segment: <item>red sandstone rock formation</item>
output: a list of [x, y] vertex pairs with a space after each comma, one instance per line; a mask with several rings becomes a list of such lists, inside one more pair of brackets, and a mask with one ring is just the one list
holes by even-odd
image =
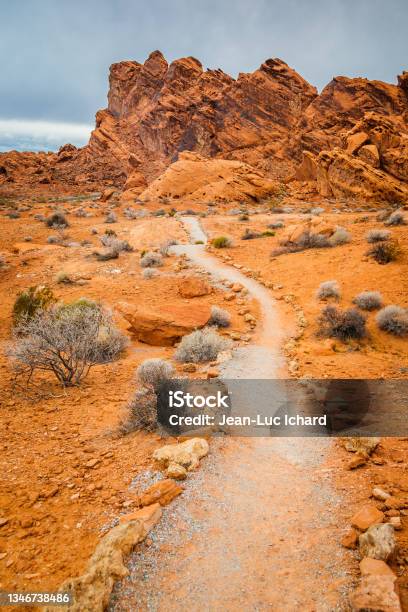
[[[319, 185], [322, 194], [367, 198], [390, 197], [396, 192], [404, 200], [408, 171], [408, 72], [399, 76], [397, 85], [359, 78], [335, 77], [318, 96], [317, 90], [280, 59], [269, 59], [252, 73], [241, 73], [236, 80], [220, 70], [205, 70], [197, 59], [190, 57], [168, 63], [159, 51], [154, 51], [143, 64], [134, 61], [124, 61], [110, 66], [108, 108], [96, 113], [96, 124], [88, 145], [79, 150], [67, 144], [54, 154], [12, 153], [0, 154], [0, 187], [11, 189], [59, 185], [83, 190], [110, 186], [124, 187], [131, 200], [175, 162], [182, 151], [191, 151], [206, 157], [241, 161], [263, 172], [270, 178], [289, 179], [297, 168], [296, 179]], [[329, 157], [335, 157], [337, 172], [342, 159], [342, 179], [333, 184], [316, 180], [318, 173], [323, 174], [322, 159], [326, 165]], [[349, 184], [348, 174], [352, 183], [358, 174], [366, 184], [361, 190], [343, 189], [339, 183]], [[385, 181], [388, 186], [380, 190], [377, 182]], [[346, 152], [333, 153], [336, 147]]]

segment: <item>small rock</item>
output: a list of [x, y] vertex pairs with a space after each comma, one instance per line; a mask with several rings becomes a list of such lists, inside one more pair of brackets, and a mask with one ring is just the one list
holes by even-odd
[[344, 438], [343, 443], [345, 449], [350, 452], [357, 452], [363, 454], [370, 455], [376, 448], [380, 442], [380, 438], [376, 437], [362, 437], [356, 438], [351, 437], [347, 438]]
[[89, 468], [93, 468], [99, 463], [99, 459], [97, 458], [96, 458], [89, 460], [85, 465], [85, 467]]
[[353, 549], [357, 548], [358, 538], [358, 533], [353, 529], [352, 529], [342, 538], [341, 543], [344, 547], [349, 549]]
[[7, 518], [0, 518], [0, 527], [4, 526], [5, 525], [9, 522], [9, 519]]
[[396, 530], [401, 530], [402, 528], [401, 518], [396, 516], [392, 516], [394, 517], [390, 517], [389, 522], [394, 528]]
[[380, 575], [368, 575], [363, 577], [359, 586], [350, 597], [351, 608], [352, 612], [401, 612], [401, 606], [397, 595], [394, 589], [394, 578], [390, 576]]
[[183, 488], [171, 479], [165, 479], [156, 483], [147, 489], [140, 497], [140, 506], [147, 506], [158, 502], [162, 506], [166, 506], [177, 496], [183, 492]]
[[207, 372], [207, 379], [217, 378], [219, 375], [219, 374], [218, 370], [214, 369], [209, 369]]
[[375, 487], [372, 492], [372, 496], [376, 499], [383, 501], [387, 500], [390, 496], [391, 495], [379, 487]]
[[358, 454], [351, 460], [350, 460], [347, 466], [347, 469], [352, 470], [363, 466], [366, 465], [367, 461], [367, 456], [364, 456], [360, 454]]
[[396, 548], [396, 544], [393, 526], [388, 523], [373, 525], [364, 533], [359, 536], [359, 545], [361, 556], [363, 557], [367, 556], [372, 558], [386, 561], [392, 557]]
[[185, 480], [187, 476], [187, 471], [183, 466], [176, 463], [170, 463], [166, 471], [167, 478], [171, 478], [177, 480]]
[[395, 497], [390, 496], [385, 502], [385, 506], [389, 509], [398, 509], [403, 508], [407, 506], [406, 502]]
[[362, 576], [371, 575], [385, 575], [390, 576], [396, 579], [396, 575], [394, 573], [391, 569], [384, 561], [375, 559], [369, 557], [365, 557], [359, 562], [360, 569]]
[[384, 518], [384, 513], [380, 511], [374, 506], [370, 505], [367, 505], [362, 508], [352, 517], [351, 522], [352, 526], [363, 531], [367, 529], [371, 526], [382, 522]]

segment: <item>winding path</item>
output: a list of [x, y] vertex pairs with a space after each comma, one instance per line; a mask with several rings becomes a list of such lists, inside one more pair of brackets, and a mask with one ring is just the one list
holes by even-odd
[[[339, 543], [342, 534], [340, 526], [346, 524], [342, 502], [331, 485], [331, 468], [326, 464], [331, 446], [330, 440], [322, 438], [225, 437], [212, 440], [210, 456], [203, 460], [199, 471], [190, 475], [184, 493], [165, 510], [163, 519], [148, 539], [132, 556], [129, 562], [130, 575], [115, 587], [110, 606], [111, 611], [216, 611], [257, 610], [326, 612], [345, 609], [345, 598], [352, 579], [348, 558]], [[221, 264], [200, 245], [193, 244], [174, 247], [216, 277], [242, 283], [261, 304], [263, 322], [257, 345], [238, 349], [222, 373], [224, 378], [276, 378], [281, 365], [279, 323], [273, 300], [268, 291], [255, 281], [246, 277], [234, 268]], [[189, 229], [192, 242], [206, 239], [196, 218], [184, 218], [183, 222]]]

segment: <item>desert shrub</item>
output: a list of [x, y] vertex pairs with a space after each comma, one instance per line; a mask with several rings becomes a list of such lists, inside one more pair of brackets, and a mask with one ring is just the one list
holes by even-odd
[[354, 308], [342, 311], [333, 306], [329, 305], [322, 312], [318, 320], [318, 336], [337, 338], [344, 342], [350, 339], [358, 339], [363, 338], [366, 334], [366, 319], [358, 310]]
[[157, 395], [150, 389], [142, 389], [137, 391], [127, 405], [127, 417], [120, 427], [120, 431], [122, 434], [126, 434], [136, 430], [141, 430], [154, 431], [157, 426]]
[[57, 273], [55, 277], [55, 282], [61, 284], [72, 284], [73, 282], [72, 278], [66, 273], [62, 271], [58, 273]]
[[12, 211], [7, 214], [7, 215], [9, 219], [19, 219], [21, 216], [19, 212], [17, 211]]
[[38, 310], [31, 318], [25, 317], [20, 319], [15, 331], [15, 340], [8, 350], [8, 355], [13, 361], [18, 374], [27, 373], [30, 378], [37, 371], [51, 372], [64, 387], [79, 384], [95, 364], [107, 363], [117, 359], [127, 345], [127, 338], [113, 325], [111, 315], [99, 306], [73, 304], [65, 306], [54, 306], [46, 310]]
[[397, 241], [390, 241], [386, 242], [378, 242], [365, 254], [375, 260], [378, 264], [384, 265], [394, 261], [398, 260], [401, 254], [401, 249]]
[[214, 325], [218, 327], [227, 327], [230, 325], [231, 317], [229, 312], [217, 306], [211, 306], [211, 316], [209, 322], [210, 325]]
[[400, 211], [394, 211], [388, 218], [385, 222], [385, 225], [390, 226], [396, 226], [405, 225], [406, 223], [405, 217], [403, 213]]
[[241, 237], [241, 240], [249, 240], [261, 237], [261, 233], [257, 231], [252, 230], [248, 228], [247, 228], [244, 233]]
[[316, 297], [319, 299], [323, 299], [332, 298], [339, 299], [341, 294], [339, 285], [336, 280], [330, 280], [321, 283], [316, 293]]
[[106, 248], [102, 250], [94, 252], [95, 258], [99, 261], [108, 261], [113, 259], [117, 259], [119, 256], [119, 251], [113, 248]]
[[31, 287], [24, 291], [18, 294], [13, 307], [12, 317], [14, 326], [16, 326], [23, 320], [29, 320], [40, 310], [45, 310], [55, 303], [56, 299], [52, 291], [49, 287], [40, 285]]
[[98, 232], [97, 228], [93, 228], [90, 230], [92, 235], [97, 235], [98, 233]]
[[34, 214], [33, 218], [37, 221], [44, 222], [46, 222], [47, 219], [46, 218], [43, 214]]
[[145, 268], [142, 272], [142, 274], [143, 278], [148, 279], [150, 279], [158, 275], [158, 271], [156, 269], [152, 268]]
[[[159, 209], [154, 212], [154, 216], [158, 217], [165, 216], [166, 212], [164, 209]], [[188, 214], [192, 214], [192, 213], [186, 213]], [[194, 214], [195, 214], [194, 212], [193, 213]]]
[[124, 209], [123, 213], [126, 218], [130, 220], [137, 219], [138, 217], [138, 211], [132, 208], [132, 207], [128, 207]]
[[59, 211], [55, 211], [51, 216], [46, 219], [46, 225], [51, 228], [60, 227], [67, 227], [70, 225], [69, 224], [64, 213]]
[[87, 217], [88, 215], [88, 214], [83, 208], [79, 208], [74, 212], [75, 216], [80, 218], [81, 217]]
[[324, 208], [320, 207], [315, 207], [310, 210], [310, 214], [315, 215], [313, 216], [318, 216], [324, 212]]
[[105, 219], [105, 223], [112, 224], [117, 222], [117, 215], [112, 211], [110, 211], [107, 215]]
[[374, 244], [378, 242], [386, 241], [390, 239], [391, 233], [389, 230], [378, 229], [374, 229], [367, 232], [366, 237], [367, 242], [371, 244]]
[[224, 350], [230, 346], [229, 342], [221, 337], [213, 330], [209, 328], [201, 330], [197, 330], [183, 337], [176, 351], [175, 356], [176, 360], [182, 362], [192, 362], [196, 363], [214, 360], [220, 351]]
[[169, 249], [173, 246], [178, 244], [178, 241], [174, 239], [168, 239], [160, 245], [159, 249], [160, 253], [163, 257], [167, 257], [169, 253]]
[[261, 233], [262, 238], [263, 237], [271, 237], [275, 236], [275, 232], [274, 231], [266, 230]]
[[152, 267], [159, 267], [163, 265], [163, 259], [161, 254], [153, 252], [146, 252], [142, 257], [140, 263], [141, 267], [145, 268]]
[[25, 236], [24, 239], [25, 242], [32, 242], [33, 239], [32, 236]]
[[337, 246], [348, 243], [351, 241], [351, 236], [349, 232], [345, 229], [341, 227], [337, 227], [335, 231], [331, 237], [329, 238], [329, 242], [331, 246]]
[[104, 234], [107, 236], [116, 237], [117, 235], [115, 231], [111, 228], [106, 228]]
[[136, 370], [136, 375], [139, 382], [146, 388], [151, 388], [156, 394], [161, 385], [172, 377], [174, 373], [174, 368], [168, 361], [158, 358], [152, 358], [144, 361]]
[[280, 229], [286, 226], [285, 225], [282, 221], [277, 221], [275, 222], [269, 223], [267, 227], [272, 230], [279, 229]]
[[200, 245], [204, 244], [204, 241], [203, 240], [197, 240], [193, 243], [195, 244], [198, 245], [202, 244]]
[[3, 255], [0, 255], [0, 269], [5, 267], [6, 265], [6, 261]]
[[376, 216], [376, 220], [379, 221], [385, 221], [389, 216], [391, 211], [383, 209], [385, 210], [380, 210]]
[[360, 309], [370, 311], [372, 311], [382, 307], [383, 299], [381, 293], [377, 291], [364, 291], [359, 294], [353, 299], [353, 303], [357, 305]]
[[274, 250], [271, 254], [271, 256], [277, 256], [283, 254], [300, 252], [308, 249], [317, 248], [328, 248], [332, 246], [327, 237], [321, 234], [317, 234], [306, 231], [302, 235], [296, 242], [284, 242], [279, 248]]
[[216, 248], [228, 248], [232, 246], [232, 239], [226, 236], [218, 236], [212, 240], [212, 245]]
[[119, 253], [124, 251], [129, 252], [133, 252], [133, 248], [128, 241], [118, 239], [114, 236], [111, 236], [107, 234], [103, 234], [100, 238], [102, 245]]
[[408, 333], [408, 310], [395, 305], [390, 305], [381, 309], [376, 316], [376, 320], [378, 327], [382, 330], [397, 336], [406, 336]]
[[249, 220], [249, 215], [246, 213], [239, 215], [239, 220], [241, 221], [245, 221]]

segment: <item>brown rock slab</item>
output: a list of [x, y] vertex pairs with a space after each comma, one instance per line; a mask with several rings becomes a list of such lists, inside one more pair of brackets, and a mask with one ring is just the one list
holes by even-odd
[[362, 578], [359, 586], [350, 597], [351, 608], [353, 612], [401, 612], [401, 607], [399, 599], [394, 589], [394, 579], [392, 576], [380, 575], [367, 575]]
[[192, 298], [207, 295], [211, 293], [212, 289], [211, 285], [206, 281], [204, 279], [197, 276], [184, 276], [180, 281], [178, 289], [180, 295], [185, 298]]
[[370, 505], [367, 505], [362, 508], [352, 517], [351, 522], [352, 526], [363, 531], [367, 529], [371, 526], [382, 522], [384, 518], [384, 513], [379, 510], [374, 506]]
[[392, 570], [384, 561], [375, 559], [368, 557], [364, 557], [360, 562], [359, 566], [362, 576], [371, 575], [384, 575], [393, 577], [394, 580], [396, 580], [396, 576]]
[[127, 523], [127, 522], [136, 520], [141, 521], [149, 530], [157, 523], [161, 516], [161, 505], [158, 503], [154, 503], [144, 507], [126, 515], [122, 515], [119, 519], [119, 524]]

